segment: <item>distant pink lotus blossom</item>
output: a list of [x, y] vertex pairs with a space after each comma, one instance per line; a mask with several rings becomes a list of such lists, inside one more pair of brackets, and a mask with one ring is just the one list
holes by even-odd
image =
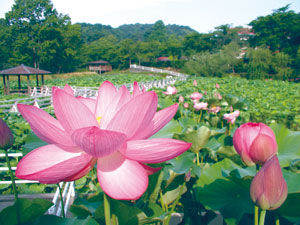
[[99, 89], [97, 99], [92, 99], [74, 96], [72, 89], [67, 85], [63, 90], [54, 86], [52, 93], [54, 110], [57, 120], [46, 112], [34, 106], [19, 104], [18, 108], [23, 117], [28, 121], [33, 131], [40, 138], [49, 144], [29, 152], [17, 165], [16, 176], [21, 179], [37, 180], [42, 183], [57, 183], [63, 181], [72, 181], [80, 178], [87, 174], [97, 162], [97, 173], [100, 186], [106, 194], [115, 199], [130, 200], [137, 199], [146, 191], [148, 184], [148, 175], [156, 172], [160, 168], [153, 168], [145, 164], [160, 163], [176, 157], [188, 149], [192, 144], [178, 140], [165, 138], [148, 139], [168, 123], [174, 116], [178, 108], [177, 104], [172, 105], [156, 113], [158, 98], [154, 91], [146, 92], [141, 91], [136, 81], [132, 95], [124, 85], [118, 91], [110, 81], [104, 81]]
[[179, 102], [182, 103], [184, 102], [184, 97], [182, 96], [179, 97]]
[[174, 95], [178, 92], [177, 91], [176, 87], [168, 86], [167, 87], [167, 91], [166, 92], [162, 92], [166, 95]]
[[220, 87], [220, 86], [217, 82], [216, 85], [215, 85], [218, 90]]
[[240, 114], [240, 112], [241, 111], [237, 110], [231, 113], [225, 114], [224, 114], [223, 118], [229, 122], [229, 123], [234, 124], [234, 123], [236, 119]]
[[207, 95], [207, 91], [205, 89], [203, 93], [205, 95]]
[[189, 104], [188, 103], [184, 103], [184, 108], [189, 108]]
[[221, 109], [221, 107], [217, 106], [215, 106], [211, 108], [210, 107], [209, 112], [215, 113], [218, 113]]
[[202, 110], [206, 110], [208, 105], [208, 103], [206, 102], [200, 102], [198, 103], [194, 103], [194, 106], [193, 106], [196, 111]]
[[197, 80], [194, 80], [193, 83], [194, 86], [197, 86]]
[[203, 96], [202, 94], [198, 92], [193, 92], [195, 93], [192, 93], [190, 97], [193, 101], [197, 101], [201, 99]]
[[219, 93], [218, 92], [217, 97], [220, 101], [222, 99], [222, 95]]

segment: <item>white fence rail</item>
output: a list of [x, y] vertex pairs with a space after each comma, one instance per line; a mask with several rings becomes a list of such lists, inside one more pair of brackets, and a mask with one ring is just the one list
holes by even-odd
[[[33, 90], [30, 97], [15, 99], [0, 101], [0, 112], [18, 112], [17, 104], [21, 103], [24, 104], [33, 105], [40, 108], [44, 108], [48, 107], [52, 105], [52, 88], [45, 86], [41, 88], [33, 88]], [[154, 80], [143, 82], [139, 82], [140, 88], [144, 88], [147, 90], [153, 88], [164, 88], [169, 85], [173, 85], [177, 80], [186, 80], [188, 75], [172, 71], [160, 69], [149, 67], [140, 66], [133, 64], [129, 66], [132, 71], [149, 71], [157, 73], [161, 73], [170, 74], [167, 78], [160, 80]], [[98, 91], [98, 87], [82, 87], [72, 86], [73, 91], [75, 96], [80, 96], [92, 98], [96, 98]], [[124, 84], [131, 92], [133, 89], [133, 84]]]
[[168, 75], [174, 76], [181, 79], [185, 80], [189, 75], [181, 73], [168, 70], [161, 69], [150, 67], [140, 66], [135, 64], [131, 64], [130, 66], [130, 70], [133, 72], [148, 71], [148, 72], [161, 73], [170, 74]]

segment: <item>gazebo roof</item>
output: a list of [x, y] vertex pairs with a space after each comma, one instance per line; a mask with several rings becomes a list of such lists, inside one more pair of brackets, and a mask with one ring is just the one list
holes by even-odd
[[26, 66], [22, 64], [22, 65], [8, 69], [0, 71], [0, 74], [11, 75], [23, 75], [40, 74], [47, 74], [51, 73], [51, 72], [34, 68]]
[[107, 61], [99, 60], [97, 61], [93, 61], [86, 63], [89, 64], [108, 64], [108, 62]]

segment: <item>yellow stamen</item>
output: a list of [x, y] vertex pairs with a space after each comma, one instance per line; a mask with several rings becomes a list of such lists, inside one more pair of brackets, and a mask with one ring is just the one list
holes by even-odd
[[96, 119], [99, 125], [100, 125], [100, 124], [102, 117], [100, 116], [98, 117], [96, 117]]

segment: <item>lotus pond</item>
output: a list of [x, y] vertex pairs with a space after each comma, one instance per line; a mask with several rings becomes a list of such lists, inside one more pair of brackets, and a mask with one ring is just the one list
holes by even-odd
[[[261, 171], [267, 171], [264, 166], [254, 165], [246, 166], [245, 161], [235, 150], [233, 137], [238, 127], [248, 122], [261, 122], [271, 127], [276, 137], [273, 141], [277, 143], [276, 155], [279, 161], [283, 177], [287, 185], [287, 198], [281, 206], [273, 210], [267, 210], [264, 224], [296, 224], [300, 222], [300, 134], [299, 130], [300, 120], [300, 84], [277, 81], [250, 81], [234, 77], [224, 78], [196, 78], [196, 84], [193, 79], [175, 83], [177, 92], [169, 95], [163, 94], [167, 90], [155, 89], [158, 96], [158, 110], [164, 109], [178, 103], [178, 109], [171, 121], [149, 139], [173, 138], [192, 144], [190, 149], [168, 161], [154, 164], [147, 162], [147, 166], [161, 169], [149, 176], [148, 187], [140, 197], [131, 201], [109, 198], [111, 218], [111, 224], [168, 224], [173, 213], [180, 213], [182, 219], [181, 224], [208, 224], [216, 218], [221, 218], [222, 223], [230, 225], [239, 224], [254, 224], [257, 212], [263, 212], [264, 208], [257, 203], [262, 209], [257, 208], [250, 196], [250, 187], [254, 177]], [[51, 215], [42, 215], [52, 205], [45, 200], [38, 202], [21, 200], [23, 205], [19, 210], [26, 215], [21, 222], [29, 224], [108, 224], [107, 213], [105, 216], [105, 192], [99, 185], [97, 177], [97, 168], [93, 167], [87, 175], [75, 181], [75, 185], [77, 196], [70, 208], [73, 218], [61, 218]], [[21, 151], [25, 154], [40, 146], [48, 144], [39, 139], [31, 130], [29, 124], [18, 114], [2, 114], [1, 116], [11, 129], [15, 139], [13, 145], [8, 151], [13, 152]], [[17, 186], [19, 191], [32, 193], [53, 191], [53, 185], [34, 185]], [[17, 218], [8, 216], [14, 213], [15, 208], [11, 207], [0, 212], [0, 221], [6, 224], [15, 224]], [[203, 108], [194, 108], [194, 103], [190, 97], [195, 91], [202, 95], [198, 102], [207, 103]], [[0, 189], [2, 194], [12, 193], [12, 186], [5, 186]], [[233, 118], [223, 116], [238, 112], [237, 116]], [[8, 174], [1, 174], [1, 180], [7, 179]], [[53, 108], [48, 108], [48, 112], [53, 115]], [[79, 86], [84, 86], [75, 82], [70, 85]], [[65, 83], [58, 83], [54, 85], [61, 86]], [[12, 162], [14, 167], [18, 162]], [[89, 82], [85, 86], [91, 86]], [[39, 210], [35, 210], [38, 204]]]

